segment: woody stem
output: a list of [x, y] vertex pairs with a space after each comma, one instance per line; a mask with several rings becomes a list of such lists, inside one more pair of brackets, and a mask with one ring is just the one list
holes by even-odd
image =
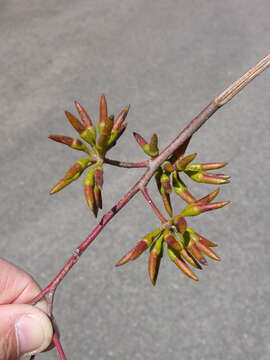
[[161, 164], [167, 159], [171, 157], [187, 139], [191, 137], [216, 111], [230, 100], [251, 81], [270, 65], [270, 54], [269, 54], [240, 78], [229, 86], [227, 89], [213, 99], [180, 133], [156, 158], [149, 161], [149, 166], [143, 176], [139, 179], [116, 205], [103, 216], [99, 224], [92, 230], [84, 241], [78, 246], [73, 255], [69, 258], [64, 266], [55, 277], [30, 303], [34, 304], [46, 295], [49, 291], [54, 291], [59, 284], [77, 261], [82, 253], [85, 251], [107, 224], [131, 199], [140, 190], [145, 196], [145, 187]]
[[145, 187], [141, 189], [141, 192], [148, 203], [151, 207], [154, 212], [160, 220], [163, 223], [167, 223], [167, 221], [165, 217], [162, 214], [152, 199], [148, 192], [147, 188]]

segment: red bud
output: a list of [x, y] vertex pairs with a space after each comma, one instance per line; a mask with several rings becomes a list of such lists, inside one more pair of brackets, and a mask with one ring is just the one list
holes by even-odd
[[76, 108], [85, 127], [85, 128], [89, 127], [93, 127], [93, 125], [92, 121], [90, 117], [86, 111], [83, 107], [79, 102], [75, 101], [74, 103], [75, 103]]

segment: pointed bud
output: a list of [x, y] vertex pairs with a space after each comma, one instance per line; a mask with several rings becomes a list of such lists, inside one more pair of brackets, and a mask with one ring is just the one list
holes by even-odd
[[57, 142], [62, 143], [74, 149], [86, 152], [87, 153], [89, 153], [89, 150], [85, 144], [78, 139], [75, 139], [70, 137], [54, 134], [47, 136], [51, 139]]
[[219, 184], [224, 184], [229, 183], [229, 180], [227, 178], [221, 177], [215, 174], [209, 174], [205, 172], [200, 171], [196, 172], [190, 171], [185, 171], [186, 174], [193, 180], [200, 183]]
[[71, 113], [67, 111], [65, 111], [65, 114], [70, 123], [75, 130], [80, 134], [85, 130], [85, 126]]
[[67, 180], [61, 179], [58, 183], [53, 186], [49, 193], [51, 195], [52, 195], [57, 192], [58, 192], [71, 183], [72, 182]]
[[119, 131], [121, 126], [125, 120], [129, 111], [130, 107], [130, 105], [129, 105], [123, 109], [120, 113], [115, 120], [112, 130], [115, 131]]
[[100, 123], [104, 123], [104, 125], [106, 121], [108, 116], [107, 107], [107, 102], [104, 94], [102, 94], [100, 98], [100, 111], [99, 109], [100, 114], [99, 121]]
[[197, 201], [187, 189], [187, 187], [184, 182], [183, 182], [179, 176], [179, 175], [176, 171], [174, 172], [173, 173], [173, 188], [176, 194], [182, 198], [182, 199], [188, 203], [191, 203]]
[[[154, 151], [151, 151], [150, 146], [142, 136], [135, 132], [133, 132], [134, 137], [137, 142], [140, 146], [144, 152], [146, 154], [149, 156], [154, 157], [158, 155], [158, 149]], [[155, 146], [156, 141], [157, 143], [157, 138], [155, 134], [152, 137], [151, 142], [152, 140], [152, 147], [154, 150]]]
[[219, 256], [211, 249], [204, 245], [202, 242], [198, 241], [196, 244], [196, 245], [199, 250], [210, 258], [214, 260], [219, 261], [221, 260]]
[[86, 185], [85, 183], [84, 188], [84, 193], [86, 201], [88, 206], [92, 211], [95, 217], [97, 217], [98, 211], [98, 209], [95, 200], [94, 194], [94, 190], [92, 186], [90, 185]]
[[169, 194], [164, 193], [162, 196], [163, 204], [166, 211], [171, 218], [173, 216], [173, 212], [171, 203], [170, 196]]
[[86, 111], [83, 107], [79, 102], [75, 101], [75, 106], [83, 123], [85, 128], [89, 128], [93, 127], [93, 125], [92, 121], [90, 117]]
[[196, 153], [183, 157], [176, 161], [175, 165], [177, 170], [179, 171], [183, 171], [187, 166], [191, 162], [192, 162], [197, 155], [197, 153]]
[[94, 170], [92, 169], [88, 171], [84, 180], [84, 193], [87, 204], [92, 211], [95, 217], [96, 217], [98, 212], [98, 207], [97, 209], [94, 193], [94, 186], [95, 182], [94, 177]]
[[76, 161], [72, 166], [66, 173], [62, 179], [52, 188], [49, 194], [51, 195], [61, 190], [72, 182], [76, 180], [86, 168], [92, 164], [92, 160], [88, 158], [89, 159], [81, 159]]
[[158, 143], [158, 138], [156, 134], [153, 134], [151, 137], [149, 145], [149, 151], [152, 157], [154, 157], [158, 155], [159, 154]]
[[153, 285], [154, 286], [155, 286], [159, 270], [160, 263], [163, 253], [163, 241], [164, 237], [162, 233], [156, 241], [153, 247], [150, 252], [148, 260], [148, 271], [150, 279]]
[[86, 128], [74, 115], [67, 111], [65, 111], [66, 116], [73, 127], [80, 135], [82, 139], [83, 139], [87, 142], [92, 146], [94, 146], [95, 143], [96, 131], [95, 127]]
[[200, 204], [202, 203], [197, 204], [197, 206], [199, 209], [200, 213], [204, 212], [209, 211], [215, 210], [223, 207], [231, 203], [229, 202], [231, 201], [225, 201], [221, 202], [218, 202], [206, 204]]
[[116, 266], [120, 266], [123, 265], [128, 262], [136, 259], [150, 246], [153, 239], [152, 237], [148, 236], [147, 236], [138, 242], [136, 246], [120, 259], [116, 264]]
[[112, 129], [112, 131], [110, 137], [108, 141], [108, 149], [112, 147], [116, 144], [116, 142], [124, 132], [127, 126], [127, 124], [123, 124], [119, 127], [121, 128], [117, 130]]
[[182, 272], [187, 276], [192, 279], [196, 281], [198, 281], [198, 279], [194, 272], [190, 269], [188, 265], [182, 260], [182, 258], [176, 256], [174, 252], [169, 247], [168, 249], [168, 253], [169, 257]]
[[95, 184], [94, 189], [94, 194], [95, 202], [98, 208], [101, 209], [102, 209], [102, 198], [101, 191], [99, 187], [99, 186], [96, 185], [98, 184]]
[[174, 220], [174, 224], [175, 224], [179, 232], [182, 234], [186, 231], [187, 225], [187, 223], [184, 217], [180, 216], [177, 216]]
[[216, 198], [216, 197], [219, 193], [220, 192], [220, 188], [218, 188], [216, 189], [204, 197], [196, 201], [197, 204], [205, 204], [209, 203]]
[[122, 135], [126, 129], [127, 127], [127, 123], [126, 123], [122, 125], [121, 124], [119, 136], [118, 137], [122, 136]]
[[207, 239], [201, 235], [197, 233], [196, 234], [198, 237], [200, 242], [206, 246], [209, 247], [216, 247], [219, 246], [215, 243]]
[[227, 164], [228, 166], [228, 162], [216, 162], [214, 163], [206, 163], [198, 164], [196, 163], [188, 165], [186, 169], [192, 171], [198, 171], [213, 170], [225, 167]]
[[201, 253], [199, 249], [197, 247], [195, 243], [193, 243], [188, 246], [188, 249], [197, 261], [203, 265], [207, 266], [208, 264], [207, 260], [204, 257]]
[[144, 149], [145, 145], [149, 145], [148, 144], [144, 138], [142, 136], [135, 132], [133, 132], [133, 135], [136, 141], [140, 146], [144, 151]]
[[187, 249], [182, 249], [180, 253], [182, 258], [185, 260], [194, 267], [199, 268], [197, 269], [202, 269], [201, 265], [199, 263]]
[[181, 243], [176, 239], [175, 235], [171, 232], [170, 232], [164, 236], [164, 239], [167, 244], [173, 249], [178, 252], [180, 252], [182, 249]]
[[223, 202], [219, 202], [207, 204], [203, 204], [199, 203], [200, 204], [195, 203], [191, 203], [186, 206], [180, 214], [180, 216], [186, 217], [187, 216], [196, 216], [204, 212], [213, 210], [224, 207], [230, 203], [229, 201], [225, 201]]

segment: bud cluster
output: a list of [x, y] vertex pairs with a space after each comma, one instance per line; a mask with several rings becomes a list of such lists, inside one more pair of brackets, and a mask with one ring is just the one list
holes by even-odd
[[[230, 201], [212, 202], [219, 194], [220, 188], [216, 189], [200, 199], [196, 199], [191, 193], [181, 178], [179, 173], [184, 173], [191, 179], [197, 182], [212, 184], [224, 184], [229, 183], [230, 176], [223, 174], [214, 174], [206, 171], [219, 169], [227, 165], [227, 162], [202, 163], [192, 163], [197, 154], [192, 154], [183, 156], [190, 139], [188, 139], [182, 146], [175, 151], [173, 155], [158, 168], [155, 174], [155, 180], [160, 194], [162, 198], [164, 207], [170, 218], [159, 230], [158, 232], [150, 233], [139, 242], [137, 246], [127, 253], [116, 265], [119, 266], [137, 258], [148, 248], [150, 248], [148, 264], [148, 271], [151, 282], [155, 285], [163, 252], [164, 245], [166, 242], [168, 257], [185, 275], [194, 280], [199, 280], [190, 266], [190, 265], [197, 269], [202, 269], [202, 265], [208, 265], [205, 255], [214, 260], [221, 260], [210, 247], [218, 246], [186, 226], [188, 225], [184, 217], [200, 215], [205, 212], [221, 208], [228, 204]], [[153, 135], [149, 143], [139, 134], [133, 133], [137, 142], [146, 154], [154, 158], [159, 154], [157, 136]], [[173, 191], [188, 204], [186, 206], [178, 215], [174, 216], [170, 196]]]
[[161, 227], [144, 236], [133, 249], [132, 249], [117, 262], [116, 266], [121, 266], [132, 260], [136, 259], [145, 251], [149, 248], [148, 265], [148, 271], [149, 277], [153, 285], [155, 285], [157, 280], [160, 264], [164, 251], [164, 245], [166, 245], [168, 257], [185, 275], [197, 282], [198, 278], [190, 266], [201, 270], [203, 265], [207, 267], [208, 263], [204, 255], [214, 260], [219, 261], [219, 257], [211, 248], [218, 245], [210, 241], [201, 235], [195, 232], [192, 228], [188, 228], [185, 218], [180, 215], [177, 215]]
[[62, 189], [78, 178], [87, 167], [92, 167], [87, 173], [84, 180], [84, 192], [86, 201], [93, 214], [97, 217], [98, 209], [102, 209], [102, 198], [101, 193], [103, 182], [103, 161], [107, 152], [113, 147], [128, 125], [124, 122], [129, 110], [129, 106], [125, 107], [115, 119], [113, 115], [108, 116], [106, 97], [103, 94], [100, 99], [99, 120], [97, 128], [93, 124], [92, 120], [81, 104], [75, 101], [75, 106], [80, 117], [80, 120], [71, 113], [65, 110], [65, 115], [72, 126], [78, 133], [83, 140], [90, 145], [89, 147], [80, 140], [61, 135], [49, 135], [49, 138], [55, 141], [66, 145], [72, 148], [86, 153], [89, 156], [76, 161], [61, 180], [51, 189], [50, 194], [54, 194]]
[[[154, 286], [156, 283], [159, 269], [164, 250], [164, 245], [166, 245], [168, 257], [185, 275], [194, 280], [198, 279], [191, 267], [202, 270], [202, 265], [208, 265], [205, 255], [214, 260], [221, 260], [211, 248], [218, 245], [208, 240], [188, 226], [185, 218], [191, 216], [197, 216], [205, 212], [214, 210], [224, 207], [229, 201], [213, 202], [221, 189], [216, 189], [200, 199], [193, 196], [180, 176], [185, 175], [197, 182], [212, 184], [228, 184], [230, 176], [223, 174], [215, 174], [208, 171], [222, 168], [228, 164], [224, 162], [202, 163], [192, 163], [197, 154], [184, 155], [186, 149], [191, 138], [189, 138], [165, 161], [158, 167], [154, 174], [157, 187], [166, 211], [169, 216], [169, 221], [164, 217], [156, 206], [151, 206], [162, 222], [162, 226], [147, 234], [138, 242], [136, 246], [120, 259], [116, 265], [119, 266], [137, 258], [149, 248], [148, 269], [149, 277]], [[50, 194], [56, 193], [74, 181], [88, 168], [84, 180], [84, 193], [87, 204], [96, 217], [102, 206], [102, 192], [104, 172], [103, 166], [106, 154], [115, 144], [126, 128], [125, 120], [129, 110], [129, 106], [124, 108], [116, 118], [112, 115], [108, 116], [107, 103], [104, 95], [100, 97], [99, 120], [96, 128], [90, 117], [83, 107], [77, 101], [75, 104], [80, 120], [68, 111], [65, 112], [67, 119], [80, 136], [88, 145], [80, 140], [61, 135], [50, 135], [49, 138], [72, 148], [86, 153], [88, 157], [77, 160], [58, 183], [51, 189]], [[142, 149], [150, 158], [149, 163], [159, 155], [158, 138], [154, 133], [148, 143], [139, 133], [133, 133], [136, 141]], [[187, 203], [185, 207], [178, 215], [174, 215], [170, 196], [173, 192]]]

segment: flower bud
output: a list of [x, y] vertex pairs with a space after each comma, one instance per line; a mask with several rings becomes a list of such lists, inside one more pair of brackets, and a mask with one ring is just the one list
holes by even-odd
[[130, 108], [130, 105], [129, 105], [123, 109], [120, 113], [115, 120], [112, 130], [113, 131], [119, 131], [126, 118]]
[[148, 271], [150, 279], [153, 285], [155, 286], [159, 270], [160, 263], [163, 253], [163, 241], [164, 237], [162, 232], [156, 241], [150, 252], [148, 260]]
[[229, 183], [229, 179], [228, 181], [229, 176], [228, 175], [224, 175], [220, 176], [222, 174], [211, 174], [201, 171], [194, 172], [192, 171], [185, 171], [186, 174], [193, 180], [200, 183], [219, 184], [224, 184]]
[[85, 128], [89, 128], [93, 127], [93, 125], [92, 121], [90, 117], [86, 111], [83, 107], [79, 102], [75, 101], [75, 106], [83, 123]]
[[165, 242], [173, 249], [178, 252], [180, 252], [182, 249], [183, 248], [180, 242], [180, 241], [177, 240], [175, 236], [172, 232], [168, 232], [164, 237]]
[[181, 257], [185, 260], [191, 265], [194, 267], [199, 268], [197, 269], [202, 269], [201, 265], [199, 263], [187, 249], [182, 249], [180, 253]]
[[86, 168], [90, 166], [93, 162], [90, 158], [82, 158], [84, 159], [77, 160], [72, 166], [66, 173], [62, 179], [55, 185], [54, 185], [49, 194], [51, 195], [61, 190], [79, 177]]
[[223, 207], [229, 204], [231, 202], [229, 201], [225, 201], [223, 202], [219, 202], [207, 204], [195, 203], [191, 203], [186, 206], [180, 214], [180, 216], [186, 217], [187, 216], [196, 216], [204, 212], [218, 209]]
[[196, 281], [198, 281], [198, 279], [194, 272], [190, 269], [188, 265], [182, 260], [182, 258], [176, 256], [173, 250], [169, 247], [168, 248], [168, 255], [172, 262], [174, 262], [177, 267], [187, 276], [192, 279]]
[[75, 130], [80, 134], [85, 130], [85, 126], [71, 113], [67, 111], [65, 111], [65, 114], [70, 123]]
[[201, 242], [199, 240], [196, 244], [196, 246], [199, 250], [210, 258], [214, 260], [219, 261], [221, 260], [219, 256], [211, 249], [209, 248]]
[[177, 172], [173, 172], [173, 188], [176, 194], [182, 198], [182, 199], [188, 203], [193, 203], [191, 202], [197, 201], [187, 189], [187, 187], [183, 181], [180, 178]]
[[149, 145], [149, 152], [153, 158], [159, 154], [158, 143], [158, 138], [156, 134], [153, 134], [151, 137]]
[[76, 139], [61, 135], [53, 134], [48, 136], [51, 139], [55, 141], [66, 145], [74, 149], [78, 150], [83, 151], [89, 154], [90, 152], [86, 145], [78, 139]]
[[190, 245], [189, 245], [188, 249], [197, 261], [203, 265], [207, 266], [208, 264], [207, 260], [206, 260], [197, 247], [195, 243], [194, 243]]
[[209, 203], [216, 198], [216, 197], [219, 193], [220, 192], [220, 188], [218, 188], [216, 189], [204, 197], [196, 201], [197, 204], [205, 204]]
[[180, 171], [181, 171], [185, 170], [188, 165], [191, 161], [192, 162], [197, 155], [197, 153], [195, 153], [184, 157], [182, 157], [176, 161], [175, 165], [177, 170]]
[[186, 170], [195, 171], [213, 170], [225, 167], [228, 163], [226, 162], [218, 162], [214, 163], [206, 163], [198, 164], [200, 163], [189, 164], [186, 168]]
[[104, 94], [102, 94], [100, 98], [99, 117], [99, 127], [105, 125], [105, 123], [108, 117], [107, 106], [107, 102]]
[[210, 247], [215, 247], [219, 246], [215, 243], [207, 239], [201, 235], [197, 233], [196, 234], [198, 237], [200, 242], [204, 244], [205, 246]]
[[94, 175], [94, 169], [90, 169], [92, 170], [89, 170], [85, 177], [84, 182], [84, 193], [86, 201], [88, 206], [92, 211], [95, 217], [96, 217], [98, 212], [98, 208], [96, 202], [94, 191], [95, 182]]
[[120, 266], [123, 265], [128, 262], [137, 258], [148, 248], [149, 248], [153, 241], [155, 237], [159, 235], [162, 230], [161, 231], [159, 228], [146, 235], [138, 242], [136, 246], [132, 249], [125, 255], [116, 263], [116, 266]]

